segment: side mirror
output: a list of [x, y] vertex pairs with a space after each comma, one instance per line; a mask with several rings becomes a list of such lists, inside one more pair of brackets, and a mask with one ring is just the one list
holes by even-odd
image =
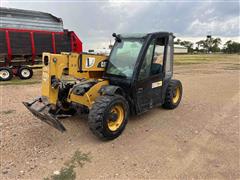
[[120, 43], [121, 41], [120, 37], [118, 37], [120, 36], [115, 33], [113, 33], [112, 36], [115, 37], [116, 41]]

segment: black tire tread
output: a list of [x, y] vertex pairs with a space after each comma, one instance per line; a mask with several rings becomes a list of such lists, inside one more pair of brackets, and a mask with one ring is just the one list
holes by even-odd
[[[104, 131], [103, 124], [104, 120], [104, 116], [106, 108], [109, 107], [110, 103], [116, 100], [117, 99], [121, 99], [127, 106], [127, 111], [128, 109], [128, 105], [124, 97], [117, 95], [110, 96], [108, 95], [103, 95], [105, 96], [100, 96], [96, 99], [94, 104], [93, 104], [92, 108], [89, 113], [88, 120], [89, 127], [93, 134], [103, 140], [111, 140], [115, 138], [120, 135], [124, 128], [118, 133], [114, 136], [107, 136], [105, 132]], [[128, 117], [128, 112], [126, 112], [127, 114]], [[127, 123], [127, 121], [124, 122]], [[125, 125], [124, 126], [125, 128]]]
[[[170, 80], [169, 84], [166, 91], [165, 100], [163, 105], [162, 106], [163, 108], [168, 109], [175, 109], [179, 104], [181, 100], [182, 96], [182, 85], [180, 81], [178, 80]], [[173, 91], [178, 87], [180, 87], [180, 96], [179, 100], [175, 105], [172, 101], [173, 95]]]

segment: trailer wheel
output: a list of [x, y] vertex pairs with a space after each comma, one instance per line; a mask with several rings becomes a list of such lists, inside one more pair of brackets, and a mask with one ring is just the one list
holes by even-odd
[[5, 67], [0, 67], [0, 81], [8, 81], [12, 79], [13, 77], [13, 72], [11, 68]]
[[29, 79], [33, 76], [33, 72], [31, 68], [26, 66], [22, 67], [20, 67], [18, 71], [18, 75], [20, 78], [21, 79]]

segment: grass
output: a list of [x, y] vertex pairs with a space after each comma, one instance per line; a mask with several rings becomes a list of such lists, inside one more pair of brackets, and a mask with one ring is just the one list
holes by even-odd
[[44, 178], [44, 180], [74, 180], [76, 179], [76, 175], [75, 168], [80, 167], [78, 166], [83, 167], [86, 162], [91, 162], [91, 158], [89, 157], [90, 153], [82, 153], [81, 151], [77, 150], [71, 158], [70, 160], [64, 163], [65, 166], [61, 168], [60, 172], [58, 174], [54, 174], [49, 177], [51, 178]]
[[184, 65], [197, 64], [201, 64], [208, 63], [216, 61], [227, 61], [225, 60], [234, 61], [239, 61], [240, 56], [237, 54], [201, 54], [191, 55], [187, 54], [185, 55], [174, 55], [174, 64], [177, 65]]
[[11, 114], [15, 112], [15, 110], [7, 110], [5, 111], [1, 111], [0, 113], [3, 114], [8, 115], [6, 114]]
[[26, 80], [22, 80], [17, 77], [13, 77], [13, 79], [9, 81], [0, 81], [0, 86], [3, 85], [28, 85], [41, 83], [42, 74], [42, 70], [40, 69], [36, 69], [32, 70], [34, 71], [34, 76], [30, 79]]
[[38, 80], [36, 79], [23, 80], [19, 79], [15, 78], [17, 79], [13, 79], [10, 81], [0, 81], [0, 86], [3, 85], [25, 85], [36, 84], [41, 82], [41, 79]]
[[76, 178], [76, 172], [74, 170], [74, 166], [67, 166], [69, 167], [65, 167], [61, 169], [60, 173], [55, 175], [55, 174], [51, 176], [51, 179], [54, 180], [75, 180]]

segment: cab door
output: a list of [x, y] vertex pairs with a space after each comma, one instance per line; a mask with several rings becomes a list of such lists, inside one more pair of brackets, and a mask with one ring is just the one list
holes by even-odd
[[147, 49], [144, 58], [142, 62], [137, 81], [136, 85], [137, 113], [141, 113], [144, 112], [153, 107], [159, 105], [163, 102], [162, 96], [163, 76], [163, 64], [165, 56], [166, 45], [167, 41], [167, 37], [157, 37], [152, 40]]

